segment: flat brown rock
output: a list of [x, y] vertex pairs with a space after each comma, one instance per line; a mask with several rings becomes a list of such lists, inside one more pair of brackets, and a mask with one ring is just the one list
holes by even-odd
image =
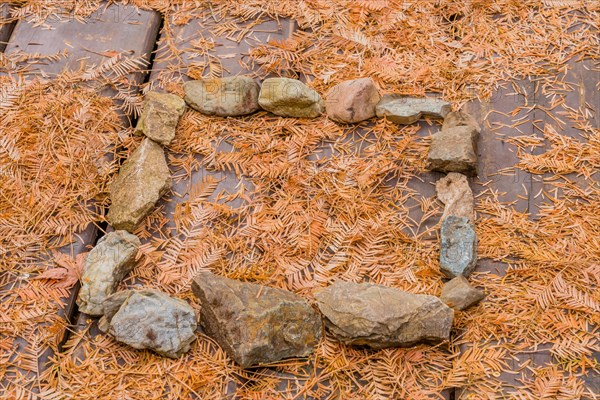
[[476, 304], [485, 298], [485, 293], [481, 290], [475, 288], [471, 286], [466, 278], [462, 276], [458, 276], [445, 284], [442, 289], [441, 300], [450, 307], [457, 310], [463, 310], [471, 306]]
[[439, 132], [433, 135], [432, 134], [430, 147], [428, 155], [428, 167], [432, 170], [444, 172], [457, 172], [469, 175], [475, 175], [477, 162], [477, 149], [476, 145], [478, 136], [478, 131], [470, 126], [457, 126]]
[[377, 349], [396, 346], [409, 346], [422, 341], [440, 342], [449, 338], [454, 312], [435, 296], [413, 294], [385, 286], [368, 283], [338, 282], [316, 293], [317, 304], [324, 316], [326, 327], [338, 340], [345, 344], [360, 346], [367, 346]]
[[327, 94], [326, 103], [326, 111], [329, 118], [334, 121], [344, 123], [357, 123], [376, 116], [376, 106], [381, 99], [374, 81], [370, 78], [361, 78], [343, 82], [331, 88]]
[[451, 215], [459, 217], [467, 217], [472, 223], [475, 219], [474, 206], [474, 198], [467, 177], [459, 173], [452, 172], [440, 179], [436, 183], [436, 191], [438, 199], [443, 202], [445, 206], [442, 220]]
[[121, 229], [132, 232], [141, 221], [150, 213], [161, 196], [171, 187], [172, 181], [169, 169], [167, 165], [163, 148], [158, 144], [146, 138], [122, 166], [117, 177], [110, 187], [110, 193], [112, 202], [107, 217], [110, 224], [116, 229]]
[[213, 338], [234, 360], [244, 368], [260, 364], [272, 362], [287, 358], [308, 356], [321, 339], [322, 331], [321, 318], [307, 302], [296, 294], [283, 290], [234, 280], [218, 276], [208, 272], [203, 272], [196, 276], [192, 284], [193, 293], [201, 300], [201, 325], [209, 336]]

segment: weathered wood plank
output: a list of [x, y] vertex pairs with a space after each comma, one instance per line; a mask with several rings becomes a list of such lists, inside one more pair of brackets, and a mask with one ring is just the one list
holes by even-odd
[[10, 16], [10, 12], [12, 7], [8, 4], [0, 4], [0, 52], [3, 52], [7, 44], [14, 27], [15, 23]]
[[[69, 55], [55, 62], [35, 65], [34, 73], [53, 76], [61, 72], [65, 69], [76, 70], [94, 65], [98, 65], [112, 57], [115, 52], [125, 54], [129, 57], [144, 57], [148, 59], [153, 48], [160, 24], [160, 17], [157, 13], [140, 10], [135, 7], [115, 4], [102, 6], [82, 22], [72, 18], [66, 20], [50, 21], [42, 26], [36, 26], [31, 22], [20, 20], [14, 30], [6, 49], [7, 54], [22, 51], [29, 54], [54, 55], [66, 50]], [[144, 77], [139, 72], [134, 79], [139, 81]]]
[[[56, 62], [35, 64], [31, 66], [30, 75], [55, 76], [66, 69], [74, 70], [100, 64], [110, 58], [110, 52], [122, 52], [131, 57], [139, 56], [148, 60], [155, 43], [160, 23], [160, 15], [154, 12], [141, 11], [134, 7], [112, 4], [104, 4], [99, 10], [83, 21], [71, 19], [49, 21], [43, 26], [35, 26], [33, 23], [21, 20], [16, 25], [6, 49], [7, 55], [21, 50], [28, 54], [52, 55], [67, 50], [69, 54], [69, 58], [62, 58]], [[86, 229], [78, 234], [75, 242], [59, 250], [74, 257], [86, 251], [94, 243], [99, 232], [96, 226], [90, 224]], [[70, 295], [57, 305], [58, 316], [68, 321], [73, 313], [78, 287], [70, 289]], [[38, 372], [40, 376], [44, 373], [48, 359], [53, 353], [54, 349], [48, 348], [38, 355]], [[2, 377], [2, 386], [8, 388], [18, 379], [22, 383], [22, 378], [17, 377], [23, 372], [16, 369]], [[29, 344], [26, 338], [18, 338], [18, 347], [15, 354], [26, 351]], [[138, 73], [129, 77], [132, 83], [142, 83], [143, 73]], [[123, 114], [124, 122], [130, 117]], [[21, 285], [28, 284], [24, 280]]]

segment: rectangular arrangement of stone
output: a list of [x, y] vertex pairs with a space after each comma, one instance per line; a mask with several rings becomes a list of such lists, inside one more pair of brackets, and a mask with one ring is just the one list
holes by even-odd
[[437, 342], [449, 339], [454, 315], [454, 311], [435, 296], [408, 293], [401, 290], [369, 283], [356, 283], [339, 281], [315, 294], [318, 306], [324, 317], [326, 327], [332, 335], [342, 343], [357, 346], [366, 346], [376, 349], [398, 346], [407, 347], [423, 341]]
[[320, 317], [307, 302], [296, 294], [280, 289], [272, 288], [251, 283], [246, 283], [218, 276], [208, 272], [203, 272], [196, 276], [192, 284], [192, 291], [201, 301], [201, 325], [207, 334], [215, 340], [231, 358], [244, 368], [276, 361], [292, 357], [305, 357], [312, 353], [322, 336], [322, 325]]
[[447, 116], [442, 127], [442, 130], [432, 136], [427, 160], [429, 169], [446, 173], [451, 172], [457, 172], [469, 175], [475, 175], [477, 163], [477, 142], [480, 131], [479, 127], [470, 116], [461, 112], [451, 112]]

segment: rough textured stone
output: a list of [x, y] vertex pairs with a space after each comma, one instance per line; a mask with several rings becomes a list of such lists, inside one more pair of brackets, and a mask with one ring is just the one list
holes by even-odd
[[459, 126], [470, 126], [479, 133], [482, 131], [480, 126], [474, 117], [467, 113], [462, 111], [457, 111], [455, 112], [451, 112], [446, 115], [442, 126], [442, 130], [447, 130]]
[[201, 302], [201, 325], [210, 336], [239, 364], [243, 367], [272, 362], [286, 358], [308, 356], [322, 337], [320, 317], [304, 299], [290, 292], [254, 284], [241, 282], [217, 276], [208, 272], [202, 272], [193, 280], [192, 289]]
[[339, 281], [315, 294], [318, 306], [324, 316], [327, 329], [341, 342], [349, 345], [366, 346], [376, 349], [397, 346], [409, 346], [422, 341], [440, 341], [449, 339], [453, 318], [453, 310], [448, 307], [435, 296], [412, 294], [396, 289], [369, 283], [355, 283]]
[[325, 108], [324, 102], [316, 91], [308, 87], [303, 83], [297, 80], [286, 78], [268, 78], [262, 84], [258, 101], [260, 106], [265, 110], [277, 115], [285, 117], [310, 118], [314, 118], [322, 114]]
[[343, 82], [331, 88], [327, 94], [326, 105], [327, 116], [334, 121], [344, 123], [356, 123], [376, 116], [375, 108], [381, 98], [375, 85], [371, 78], [362, 78]]
[[462, 276], [458, 276], [451, 280], [444, 285], [442, 289], [441, 300], [450, 307], [457, 310], [463, 310], [481, 301], [485, 296], [484, 292], [471, 286], [466, 278]]
[[195, 312], [189, 304], [184, 301], [171, 297], [164, 293], [154, 290], [147, 290], [135, 291], [131, 290], [116, 293], [105, 301], [105, 314], [100, 321], [99, 327], [113, 336], [118, 341], [137, 349], [149, 349], [159, 354], [173, 358], [177, 358], [190, 349], [190, 345], [196, 338], [195, 333], [197, 325]]
[[172, 181], [169, 169], [167, 165], [163, 148], [151, 140], [146, 138], [125, 163], [121, 168], [117, 177], [110, 187], [110, 193], [112, 201], [107, 218], [115, 229], [122, 229], [132, 232], [136, 227], [148, 214], [163, 194], [171, 187]]
[[475, 219], [474, 206], [473, 207], [474, 199], [466, 176], [458, 173], [451, 172], [446, 176], [436, 182], [436, 188], [437, 196], [445, 205], [442, 220], [451, 215], [459, 217], [466, 217], [473, 223]]
[[467, 276], [472, 272], [476, 265], [477, 257], [477, 240], [475, 230], [467, 217], [461, 217], [449, 216], [442, 222], [441, 233], [441, 241], [440, 264], [441, 269], [450, 279], [460, 275]]
[[418, 98], [401, 96], [401, 95], [388, 94], [384, 95], [376, 107], [376, 115], [381, 118], [385, 117], [391, 121], [400, 124], [410, 124], [414, 123], [424, 116], [428, 116], [438, 118], [444, 118], [451, 110], [451, 104], [440, 99], [434, 98]]
[[208, 79], [184, 82], [185, 102], [192, 108], [204, 114], [222, 116], [238, 116], [250, 114], [256, 111], [260, 108], [258, 102], [259, 90], [259, 86], [252, 78], [245, 76], [239, 76], [216, 79]]
[[478, 132], [474, 128], [467, 126], [459, 126], [440, 131], [432, 136], [428, 157], [428, 165], [431, 170], [446, 172], [458, 172], [471, 175], [476, 173], [477, 155], [477, 149], [476, 145], [478, 136]]
[[103, 315], [103, 304], [107, 297], [114, 293], [119, 283], [132, 269], [140, 242], [136, 236], [124, 231], [114, 231], [101, 238], [86, 258], [81, 279], [81, 288], [78, 295], [77, 302], [80, 311], [90, 315]]
[[135, 131], [137, 133], [142, 133], [147, 137], [158, 143], [165, 145], [169, 145], [175, 136], [177, 126], [180, 116], [185, 112], [185, 103], [183, 99], [173, 94], [163, 94], [155, 92], [148, 92], [145, 97], [144, 107], [137, 124]]

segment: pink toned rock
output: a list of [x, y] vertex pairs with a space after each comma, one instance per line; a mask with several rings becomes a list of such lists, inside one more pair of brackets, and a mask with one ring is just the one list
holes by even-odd
[[377, 114], [375, 108], [381, 98], [375, 85], [374, 81], [370, 78], [362, 78], [343, 82], [335, 86], [327, 93], [326, 106], [326, 111], [329, 118], [334, 121], [344, 123], [356, 123], [373, 117]]
[[467, 217], [473, 223], [475, 216], [473, 206], [474, 199], [466, 176], [459, 173], [451, 172], [445, 177], [437, 181], [436, 186], [437, 198], [445, 204], [442, 220], [451, 215], [459, 217]]

